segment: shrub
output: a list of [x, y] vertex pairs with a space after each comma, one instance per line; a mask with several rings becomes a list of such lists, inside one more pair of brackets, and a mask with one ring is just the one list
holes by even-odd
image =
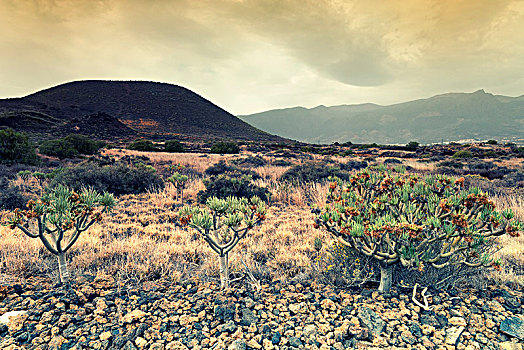
[[439, 163], [438, 162], [437, 167], [445, 167], [457, 169], [462, 169], [464, 166], [464, 164], [457, 161], [443, 161]]
[[112, 166], [98, 166], [94, 164], [87, 164], [74, 167], [64, 168], [54, 177], [50, 184], [51, 188], [60, 185], [64, 185], [72, 188], [78, 191], [84, 186], [88, 186], [100, 192], [108, 192], [117, 195], [142, 193], [151, 188], [163, 188], [164, 184], [162, 180], [152, 167], [142, 166], [128, 166], [123, 164], [119, 164]]
[[188, 225], [197, 231], [208, 244], [212, 250], [216, 252], [219, 256], [220, 264], [220, 269], [221, 289], [229, 288], [230, 285], [228, 263], [228, 254], [242, 238], [244, 238], [250, 229], [257, 225], [265, 219], [265, 206], [261, 199], [257, 197], [252, 197], [251, 199], [230, 197], [226, 199], [219, 199], [214, 197], [207, 199], [206, 204], [207, 208], [203, 209], [196, 207], [184, 207], [179, 211], [180, 221], [182, 225]]
[[270, 192], [265, 188], [253, 185], [251, 176], [245, 175], [236, 176], [224, 175], [218, 175], [204, 180], [205, 190], [201, 191], [197, 194], [198, 200], [201, 203], [205, 203], [209, 198], [214, 197], [224, 199], [231, 196], [241, 198], [249, 198], [256, 196], [267, 202], [270, 196]]
[[219, 154], [237, 154], [241, 151], [237, 143], [229, 141], [225, 141], [223, 142], [218, 142], [212, 145], [210, 152], [212, 153]]
[[164, 151], [167, 152], [177, 153], [184, 152], [185, 149], [183, 144], [180, 142], [176, 140], [169, 140], [165, 142], [164, 147]]
[[417, 149], [418, 148], [420, 144], [418, 142], [412, 141], [410, 142], [405, 146], [406, 150], [412, 150], [412, 151]]
[[36, 155], [35, 147], [29, 140], [26, 134], [16, 132], [12, 129], [0, 130], [0, 163], [9, 164], [7, 165], [18, 163], [32, 165], [36, 165], [40, 163], [40, 158]]
[[259, 156], [247, 156], [249, 157], [238, 159], [232, 160], [231, 163], [237, 166], [252, 168], [261, 167], [267, 164], [266, 160], [263, 158]]
[[499, 143], [495, 140], [491, 140], [493, 139], [489, 140], [485, 143], [492, 145], [496, 145]]
[[167, 181], [172, 183], [176, 189], [176, 198], [177, 202], [180, 198], [181, 203], [183, 203], [183, 190], [187, 182], [188, 178], [188, 176], [180, 174], [179, 172], [175, 172], [172, 176], [167, 179]]
[[340, 168], [345, 171], [361, 170], [362, 169], [366, 168], [368, 165], [369, 164], [365, 161], [349, 161], [346, 163], [344, 163], [340, 165]]
[[224, 174], [228, 174], [234, 177], [237, 177], [241, 175], [249, 175], [252, 179], [256, 180], [262, 178], [259, 174], [254, 171], [246, 169], [241, 169], [237, 167], [226, 164], [224, 160], [220, 160], [219, 162], [212, 165], [204, 171], [206, 175], [215, 176]]
[[104, 142], [92, 140], [83, 135], [73, 134], [66, 137], [54, 140], [43, 141], [39, 148], [40, 153], [50, 156], [54, 156], [60, 159], [71, 158], [77, 157], [81, 154], [86, 155], [92, 155], [97, 153], [99, 149], [105, 146]]
[[105, 142], [101, 141], [93, 140], [84, 135], [76, 134], [71, 134], [64, 138], [64, 140], [72, 145], [72, 147], [76, 149], [80, 154], [89, 155], [93, 155], [97, 153], [100, 149], [106, 146]]
[[467, 150], [459, 150], [453, 154], [452, 158], [457, 159], [465, 159], [472, 158], [473, 156], [472, 152]]
[[494, 238], [507, 233], [512, 236], [518, 236], [523, 227], [521, 222], [514, 220], [514, 215], [510, 210], [496, 211], [493, 202], [488, 199], [486, 194], [475, 188], [463, 189], [464, 178], [454, 179], [444, 176], [427, 176], [422, 178], [412, 175], [408, 176], [394, 174], [390, 171], [372, 171], [367, 169], [352, 177], [348, 183], [344, 184], [338, 179], [330, 184], [328, 205], [317, 219], [317, 225], [321, 225], [336, 237], [339, 242], [367, 256], [371, 256], [380, 263], [381, 278], [379, 290], [383, 292], [390, 289], [392, 282], [393, 265], [401, 265], [405, 268], [413, 268], [423, 271], [426, 265], [438, 269], [458, 265], [466, 265], [470, 267], [492, 266], [499, 269], [499, 262], [493, 260], [488, 250]]
[[402, 161], [398, 160], [400, 159], [393, 158], [389, 158], [385, 160], [384, 160], [383, 164], [387, 165], [392, 164], [402, 164]]
[[43, 142], [39, 147], [39, 152], [45, 155], [57, 157], [60, 159], [64, 159], [68, 158], [70, 159], [78, 157], [80, 154], [71, 144], [63, 139], [59, 139], [57, 140], [48, 140]]
[[[95, 222], [100, 221], [104, 213], [112, 210], [115, 204], [113, 196], [106, 193], [102, 195], [91, 189], [83, 189], [79, 194], [66, 187], [59, 186], [35, 201], [28, 201], [27, 210], [15, 210], [11, 216], [4, 225], [13, 229], [18, 228], [28, 236], [32, 238], [39, 238], [47, 249], [50, 252], [58, 257], [60, 278], [60, 283], [67, 283], [69, 276], [66, 259], [66, 253], [74, 244], [81, 233], [89, 229]], [[27, 224], [32, 221], [36, 222], [31, 230]]]
[[337, 167], [330, 166], [326, 163], [314, 162], [307, 162], [303, 164], [294, 166], [285, 172], [280, 178], [281, 181], [286, 181], [294, 183], [319, 182], [326, 181], [330, 177], [338, 177], [344, 179], [349, 179], [349, 173]]
[[0, 209], [13, 210], [18, 208], [23, 209], [29, 198], [22, 193], [22, 188], [17, 186], [12, 186], [6, 178], [0, 178]]
[[283, 159], [274, 159], [271, 164], [274, 166], [278, 166], [285, 167], [293, 165], [293, 163], [287, 160]]
[[132, 150], [147, 152], [151, 152], [158, 151], [158, 148], [154, 145], [152, 141], [144, 139], [137, 139], [127, 146], [127, 149]]

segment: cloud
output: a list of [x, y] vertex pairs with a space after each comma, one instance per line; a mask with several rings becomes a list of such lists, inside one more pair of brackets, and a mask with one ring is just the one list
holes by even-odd
[[84, 0], [0, 0], [0, 96], [20, 95], [72, 79], [142, 79], [172, 82], [192, 88], [230, 111], [241, 113], [288, 105], [336, 104], [368, 101], [387, 103], [449, 91], [495, 89], [500, 93], [520, 95], [524, 92], [524, 82], [520, 75], [524, 66], [524, 0], [366, 0]]

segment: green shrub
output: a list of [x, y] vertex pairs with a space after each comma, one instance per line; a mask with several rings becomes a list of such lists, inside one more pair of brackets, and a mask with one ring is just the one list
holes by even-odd
[[36, 165], [40, 163], [40, 158], [36, 155], [35, 147], [29, 140], [26, 134], [16, 132], [12, 129], [7, 129], [3, 130], [0, 130], [0, 163], [11, 165], [10, 164], [20, 163], [31, 165]]
[[204, 183], [206, 189], [201, 191], [197, 194], [199, 203], [205, 203], [209, 198], [214, 197], [224, 199], [231, 196], [241, 198], [249, 198], [256, 196], [265, 201], [269, 200], [270, 195], [269, 191], [265, 188], [260, 187], [253, 184], [251, 176], [245, 175], [234, 176], [226, 175], [218, 175], [206, 180], [205, 178]]
[[228, 259], [229, 253], [248, 232], [250, 230], [264, 220], [266, 211], [265, 205], [259, 197], [253, 197], [249, 199], [245, 198], [228, 197], [227, 199], [220, 199], [213, 197], [206, 201], [207, 208], [202, 209], [198, 207], [184, 207], [179, 211], [180, 221], [181, 225], [188, 225], [199, 233], [204, 240], [208, 243], [209, 247], [219, 255], [220, 270], [221, 289], [226, 289], [230, 287]]
[[58, 157], [60, 159], [75, 158], [82, 154], [85, 155], [92, 155], [97, 153], [99, 149], [105, 146], [104, 142], [89, 139], [89, 138], [83, 135], [73, 134], [66, 137], [54, 140], [43, 141], [39, 148], [40, 153], [50, 156]]
[[261, 176], [257, 172], [247, 169], [241, 169], [235, 166], [230, 165], [226, 164], [224, 160], [220, 160], [219, 162], [212, 165], [204, 171], [206, 175], [215, 176], [223, 174], [227, 174], [234, 177], [242, 175], [246, 175], [251, 176], [252, 179], [255, 180], [261, 179]]
[[406, 150], [410, 150], [413, 151], [417, 149], [418, 147], [419, 149], [420, 144], [418, 142], [412, 141], [410, 142], [405, 146]]
[[465, 159], [472, 158], [473, 156], [472, 152], [467, 150], [460, 150], [456, 152], [452, 155], [452, 158], [457, 159]]
[[237, 143], [228, 141], [223, 141], [225, 142], [218, 142], [212, 145], [210, 152], [212, 153], [219, 154], [237, 154], [241, 151]]
[[93, 155], [97, 153], [100, 149], [106, 146], [105, 142], [101, 141], [93, 140], [84, 135], [76, 134], [70, 134], [63, 139], [72, 145], [72, 147], [78, 151], [78, 153], [86, 155]]
[[88, 229], [96, 222], [100, 221], [103, 214], [112, 210], [115, 204], [113, 196], [107, 193], [99, 194], [91, 189], [84, 189], [80, 192], [76, 193], [70, 189], [62, 186], [58, 186], [42, 196], [36, 201], [32, 200], [27, 203], [27, 210], [15, 210], [4, 225], [13, 229], [18, 229], [31, 238], [39, 238], [49, 252], [58, 257], [60, 283], [67, 283], [69, 278], [66, 257], [66, 253], [76, 242], [80, 234]]
[[294, 183], [319, 182], [326, 181], [330, 177], [334, 176], [343, 179], [349, 179], [349, 172], [343, 170], [339, 167], [331, 166], [325, 163], [317, 162], [307, 162], [303, 164], [294, 166], [285, 172], [279, 179], [282, 181], [286, 181]]
[[59, 139], [57, 140], [49, 140], [42, 142], [39, 147], [39, 152], [45, 155], [57, 157], [60, 159], [66, 159], [66, 158], [70, 159], [78, 157], [80, 154], [76, 148], [75, 148], [68, 142], [63, 139]]
[[152, 141], [144, 139], [137, 139], [127, 146], [127, 149], [132, 150], [147, 152], [154, 152], [159, 150], [153, 143]]
[[166, 152], [177, 153], [184, 152], [185, 149], [183, 144], [180, 142], [176, 140], [169, 140], [165, 142], [164, 147], [164, 151]]
[[499, 143], [495, 140], [491, 140], [493, 139], [489, 140], [485, 143], [492, 145], [496, 145]]
[[21, 209], [25, 208], [26, 203], [30, 198], [22, 193], [22, 188], [18, 186], [12, 186], [6, 178], [0, 178], [0, 208], [8, 210]]
[[263, 158], [259, 156], [247, 156], [249, 157], [232, 160], [231, 163], [237, 166], [239, 166], [247, 168], [252, 168], [261, 167], [267, 164], [267, 161]]
[[456, 179], [445, 176], [432, 176], [418, 177], [414, 175], [399, 175], [388, 170], [376, 171], [366, 169], [352, 177], [347, 184], [338, 179], [330, 184], [328, 196], [328, 204], [318, 217], [317, 224], [321, 225], [336, 237], [339, 242], [364, 255], [373, 257], [380, 263], [381, 279], [379, 290], [384, 292], [390, 289], [393, 279], [393, 265], [400, 265], [405, 268], [423, 270], [427, 267], [438, 269], [454, 266], [483, 267], [492, 266], [499, 269], [500, 262], [492, 259], [496, 238], [507, 233], [515, 238], [523, 228], [523, 224], [515, 219], [511, 210], [496, 211], [494, 203], [488, 199], [487, 195], [477, 188], [463, 189], [464, 178]]
[[72, 188], [79, 191], [83, 186], [88, 186], [100, 192], [109, 192], [117, 195], [142, 193], [151, 188], [164, 188], [164, 183], [156, 172], [154, 168], [146, 166], [129, 166], [121, 164], [106, 166], [99, 166], [92, 164], [82, 165], [62, 169], [51, 181], [50, 186], [55, 187], [61, 184]]

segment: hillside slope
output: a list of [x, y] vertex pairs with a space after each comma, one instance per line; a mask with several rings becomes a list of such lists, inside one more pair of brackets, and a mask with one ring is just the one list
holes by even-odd
[[281, 136], [313, 143], [326, 143], [351, 141], [357, 143], [406, 143], [413, 140], [423, 143], [430, 143], [443, 141], [455, 141], [465, 139], [492, 139], [517, 141], [524, 138], [524, 96], [518, 97], [497, 96], [480, 90], [473, 93], [451, 93], [389, 106], [383, 106], [372, 104], [334, 106], [330, 107], [320, 106], [309, 109], [299, 107], [269, 111], [240, 117], [252, 125], [268, 132], [277, 134]]
[[[22, 98], [0, 100], [0, 114], [28, 112], [49, 116], [62, 122], [62, 128], [73, 120], [81, 122], [82, 118], [99, 113], [110, 115], [129, 127], [144, 134], [158, 136], [181, 135], [200, 138], [228, 138], [250, 140], [280, 140], [282, 139], [258, 130], [190, 90], [180, 86], [163, 83], [136, 81], [75, 81], [40, 91]], [[25, 123], [20, 123], [14, 128], [24, 131]]]

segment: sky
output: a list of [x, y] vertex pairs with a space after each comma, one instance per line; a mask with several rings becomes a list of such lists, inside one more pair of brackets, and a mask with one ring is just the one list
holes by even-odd
[[248, 114], [275, 108], [363, 103], [391, 104], [448, 92], [470, 92], [480, 89], [496, 94], [519, 96], [524, 94], [524, 0], [0, 0], [0, 98], [17, 97], [72, 80], [98, 79], [159, 81], [185, 86], [234, 114]]

